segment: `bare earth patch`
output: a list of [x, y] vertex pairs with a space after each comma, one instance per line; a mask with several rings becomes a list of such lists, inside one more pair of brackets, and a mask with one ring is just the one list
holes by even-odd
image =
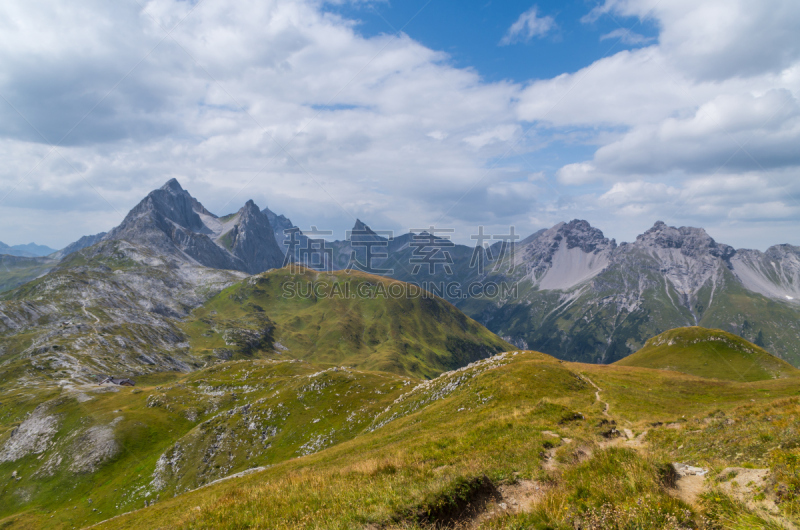
[[501, 485], [497, 489], [500, 498], [487, 505], [484, 511], [462, 527], [471, 529], [478, 528], [485, 522], [504, 515], [530, 512], [544, 497], [548, 487], [540, 482], [528, 480], [520, 480], [513, 484]]

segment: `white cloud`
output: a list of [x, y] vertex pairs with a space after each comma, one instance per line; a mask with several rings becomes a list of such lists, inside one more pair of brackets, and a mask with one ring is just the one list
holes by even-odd
[[619, 28], [601, 36], [600, 41], [612, 39], [627, 45], [637, 46], [648, 44], [656, 39], [652, 37], [645, 37], [645, 36], [624, 28]]
[[[607, 191], [596, 198], [584, 197], [586, 208], [606, 209], [608, 215], [645, 220], [652, 216], [686, 220], [719, 228], [735, 222], [799, 222], [800, 191], [790, 181], [800, 175], [800, 155], [795, 147], [800, 143], [800, 44], [789, 29], [800, 27], [800, 3], [774, 0], [758, 4], [712, 0], [664, 2], [645, 0], [606, 1], [592, 16], [621, 15], [651, 19], [660, 29], [658, 41], [644, 48], [616, 53], [576, 72], [534, 82], [524, 89], [518, 108], [520, 118], [557, 130], [595, 130], [597, 150], [588, 161], [568, 163], [556, 172], [558, 183], [577, 187], [594, 182], [609, 182]], [[731, 229], [726, 233], [754, 239], [753, 231]]]
[[[296, 223], [328, 223], [343, 231], [357, 215], [399, 230], [441, 216], [442, 198], [462, 196], [475, 182], [482, 196], [501, 170], [486, 170], [486, 159], [509, 149], [501, 146], [519, 130], [512, 103], [520, 88], [512, 83], [484, 83], [476, 71], [451, 67], [444, 56], [403, 35], [365, 38], [356, 33], [352, 22], [321, 12], [317, 1], [249, 0], [235, 3], [213, 0], [193, 4], [177, 0], [152, 0], [142, 10], [99, 2], [77, 5], [65, 1], [52, 10], [35, 9], [25, 2], [5, 2], [0, 9], [0, 60], [4, 63], [0, 91], [48, 137], [46, 142], [7, 105], [0, 105], [0, 152], [7, 154], [0, 172], [0, 192], [4, 195], [48, 150], [47, 143], [59, 140], [85, 115], [58, 150], [9, 195], [6, 204], [24, 205], [55, 228], [39, 239], [57, 247], [85, 234], [85, 224], [58, 223], [59, 215], [49, 205], [80, 209], [99, 220], [95, 231], [110, 229], [146, 192], [175, 176], [214, 212], [236, 210], [248, 197], [291, 215]], [[173, 32], [166, 39], [162, 26]]]
[[[21, 0], [0, 3], [0, 93], [32, 123], [35, 129], [0, 99], [0, 198], [23, 180], [2, 204], [0, 226], [15, 227], [0, 236], [5, 243], [41, 242], [56, 247], [87, 233], [110, 229], [145, 193], [175, 176], [213, 211], [222, 214], [237, 209], [247, 198], [286, 214], [302, 226], [326, 226], [344, 233], [357, 215], [377, 228], [407, 229], [439, 220], [468, 234], [477, 224], [515, 224], [533, 229], [574, 217], [587, 218], [618, 239], [630, 239], [658, 218], [678, 224], [699, 224], [755, 247], [783, 241], [797, 243], [800, 158], [800, 43], [792, 30], [800, 26], [800, 4], [790, 0], [755, 3], [740, 0], [609, 0], [592, 16], [630, 16], [649, 19], [659, 30], [658, 40], [646, 43], [631, 33], [605, 37], [634, 39], [643, 47], [614, 54], [574, 72], [525, 84], [485, 82], [477, 70], [454, 68], [448, 56], [403, 35], [363, 38], [353, 22], [322, 11], [320, 0], [245, 0], [241, 2], [152, 0], [148, 4], [56, 1], [46, 10]], [[554, 20], [534, 8], [522, 15], [505, 36], [515, 42], [539, 37], [557, 29]], [[754, 226], [775, 227], [766, 242]], [[64, 136], [63, 146], [41, 159]], [[33, 219], [19, 229], [12, 220]]]
[[787, 204], [781, 201], [775, 201], [766, 203], [747, 203], [731, 209], [728, 215], [729, 219], [746, 221], [759, 220], [792, 219], [800, 218], [800, 206]]
[[488, 145], [498, 142], [506, 142], [512, 139], [519, 130], [519, 125], [502, 125], [475, 135], [465, 137], [463, 141], [476, 148], [482, 148]]
[[557, 180], [562, 184], [570, 186], [577, 186], [597, 181], [600, 178], [596, 171], [595, 165], [585, 162], [583, 163], [576, 163], [567, 165], [561, 168], [557, 172]]
[[500, 42], [500, 45], [508, 45], [520, 42], [528, 42], [535, 37], [542, 37], [546, 35], [556, 27], [555, 19], [550, 16], [538, 17], [538, 7], [535, 5], [520, 16], [510, 27]]
[[663, 183], [657, 183], [642, 181], [630, 182], [618, 182], [613, 185], [611, 189], [599, 197], [599, 202], [616, 208], [625, 207], [630, 207], [634, 205], [655, 204], [663, 203], [677, 197], [681, 193], [678, 189]]
[[677, 67], [697, 78], [721, 80], [736, 76], [750, 76], [780, 71], [792, 65], [800, 56], [800, 41], [796, 37], [800, 21], [800, 5], [792, 0], [765, 0], [757, 2], [746, 0], [672, 0], [667, 2], [656, 0], [607, 0], [604, 4], [593, 11], [591, 19], [605, 14], [629, 16], [656, 20], [660, 27], [659, 44]]

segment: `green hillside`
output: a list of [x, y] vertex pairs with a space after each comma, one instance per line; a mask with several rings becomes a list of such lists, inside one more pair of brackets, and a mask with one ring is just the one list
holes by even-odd
[[615, 363], [615, 365], [670, 370], [700, 377], [734, 381], [757, 381], [798, 376], [800, 371], [756, 345], [740, 337], [724, 331], [699, 327], [684, 327], [670, 330], [648, 340], [643, 348], [631, 355]]
[[314, 362], [332, 363], [419, 377], [430, 377], [511, 348], [507, 343], [442, 299], [420, 295], [416, 297], [396, 296], [409, 286], [405, 283], [357, 272], [320, 273], [304, 269], [295, 275], [286, 268], [254, 276], [223, 291], [195, 310], [184, 326], [194, 353], [210, 361], [216, 359], [245, 359], [255, 355], [301, 359]]
[[[99, 528], [235, 528], [306, 529], [545, 528], [666, 528], [676, 530], [700, 528], [778, 528], [756, 511], [749, 511], [723, 492], [717, 491], [692, 506], [676, 498], [665, 469], [676, 458], [721, 470], [730, 465], [766, 467], [778, 453], [771, 451], [775, 443], [790, 442], [796, 434], [781, 428], [797, 409], [797, 398], [779, 399], [796, 394], [796, 385], [788, 379], [761, 382], [755, 386], [624, 367], [569, 364], [535, 352], [509, 352], [441, 376], [405, 392], [377, 415], [361, 435], [322, 451], [274, 465], [268, 469], [163, 500], [146, 509], [107, 521]], [[697, 457], [674, 441], [685, 432], [728, 430], [725, 446], [710, 450], [697, 433]], [[762, 494], [771, 498], [795, 478], [776, 463], [777, 483]], [[742, 420], [769, 402], [774, 423], [765, 428], [756, 419]], [[728, 453], [747, 442], [747, 452]], [[786, 502], [783, 514], [789, 520], [792, 506]], [[636, 441], [620, 433], [627, 428]]]
[[[775, 528], [760, 511], [748, 509], [710, 484], [709, 497], [694, 505], [678, 500], [665, 472], [669, 462], [678, 461], [713, 468], [715, 475], [728, 466], [769, 468], [776, 479], [759, 494], [770, 500], [782, 499], [777, 514], [796, 523], [796, 468], [791, 467], [797, 448], [797, 432], [792, 422], [798, 410], [797, 383], [790, 378], [742, 384], [632, 367], [564, 363], [537, 352], [507, 352], [423, 382], [392, 374], [316, 365], [300, 361], [247, 360], [222, 362], [190, 374], [163, 374], [139, 380], [135, 388], [83, 386], [45, 392], [34, 389], [0, 394], [0, 499], [0, 528], [80, 528], [104, 521], [99, 528], [255, 528], [284, 529], [419, 528], [609, 528], [596, 523], [612, 516], [620, 528]], [[248, 470], [249, 474], [214, 482]]]

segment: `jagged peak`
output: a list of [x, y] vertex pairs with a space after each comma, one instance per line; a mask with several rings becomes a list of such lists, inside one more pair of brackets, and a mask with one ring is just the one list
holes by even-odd
[[[571, 221], [558, 223], [548, 230], [544, 231], [540, 237], [550, 245], [556, 247], [561, 244], [562, 240], [566, 241], [567, 248], [571, 249], [577, 247], [581, 248], [585, 252], [594, 252], [606, 248], [615, 248], [616, 244], [615, 240], [606, 238], [601, 230], [592, 226], [587, 220], [574, 219]], [[538, 238], [532, 241], [535, 243]]]
[[691, 227], [684, 226], [680, 227], [669, 226], [662, 221], [657, 221], [652, 227], [642, 234], [637, 237], [637, 241], [652, 240], [657, 244], [665, 246], [669, 248], [677, 244], [676, 248], [680, 248], [680, 244], [687, 240], [703, 241], [713, 244], [717, 244], [707, 233], [703, 228]]
[[173, 193], [185, 193], [185, 191], [182, 187], [179, 182], [176, 178], [172, 178], [165, 183], [160, 189], [165, 191], [169, 191]]
[[355, 223], [351, 231], [353, 233], [357, 233], [361, 234], [365, 233], [370, 234], [376, 234], [369, 226], [364, 223], [359, 219], [356, 219]]
[[651, 228], [636, 238], [636, 245], [643, 245], [666, 249], [679, 249], [686, 254], [694, 254], [699, 251], [705, 251], [714, 256], [726, 259], [731, 257], [736, 251], [730, 246], [723, 244], [718, 244], [703, 228], [682, 226], [678, 227], [670, 226], [662, 221], [657, 221]]

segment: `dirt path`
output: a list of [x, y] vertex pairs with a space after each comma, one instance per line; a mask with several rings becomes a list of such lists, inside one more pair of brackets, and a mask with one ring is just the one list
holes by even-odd
[[580, 377], [596, 389], [595, 395], [596, 401], [603, 404], [604, 408], [602, 412], [605, 416], [610, 417], [609, 413], [610, 407], [609, 403], [602, 401], [600, 397], [600, 393], [603, 390], [597, 385], [589, 378], [581, 373]]
[[84, 313], [87, 317], [91, 317], [94, 318], [97, 324], [101, 323], [100, 319], [96, 316], [88, 311], [86, 307], [86, 302], [84, 299], [81, 303], [82, 305], [82, 309]]

